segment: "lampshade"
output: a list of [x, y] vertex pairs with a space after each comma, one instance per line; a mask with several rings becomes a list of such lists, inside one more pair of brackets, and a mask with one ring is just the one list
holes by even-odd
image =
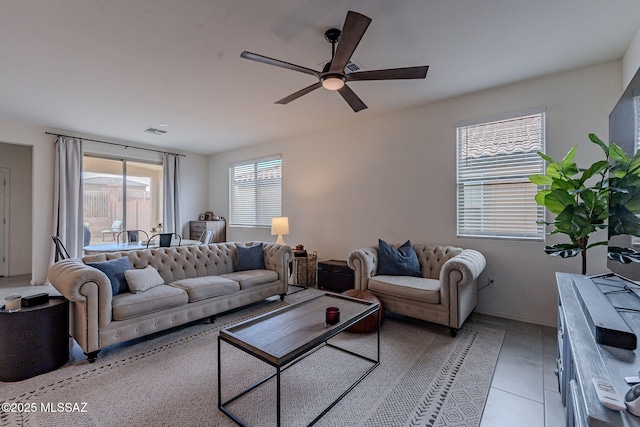
[[289, 226], [288, 217], [273, 217], [272, 220], [271, 231], [271, 235], [278, 235], [277, 244], [286, 245], [282, 237], [284, 235], [289, 235]]
[[325, 89], [332, 90], [338, 90], [343, 87], [345, 83], [345, 79], [341, 75], [335, 74], [329, 74], [322, 78], [322, 85]]

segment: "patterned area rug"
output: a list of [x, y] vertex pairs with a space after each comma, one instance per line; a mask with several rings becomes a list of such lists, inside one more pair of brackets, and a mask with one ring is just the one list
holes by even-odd
[[[56, 371], [16, 383], [0, 383], [0, 426], [114, 426], [129, 425], [234, 426], [235, 422], [217, 409], [217, 336], [220, 329], [262, 313], [312, 297], [320, 291], [308, 289], [287, 296], [286, 301], [270, 301], [219, 317], [215, 324], [196, 324], [125, 346], [103, 350], [97, 363], [73, 362]], [[317, 425], [326, 426], [478, 426], [480, 421], [505, 331], [467, 323], [455, 338], [449, 337], [448, 328], [390, 316], [381, 329], [380, 365], [322, 418]], [[288, 426], [307, 425], [371, 366], [369, 362], [326, 346], [284, 371], [282, 378], [282, 424]], [[223, 398], [228, 398], [273, 372], [272, 368], [229, 345], [222, 344]], [[271, 380], [227, 406], [248, 425], [271, 426], [276, 424], [275, 381]], [[377, 350], [377, 335], [343, 333], [331, 340], [333, 344], [374, 358]]]

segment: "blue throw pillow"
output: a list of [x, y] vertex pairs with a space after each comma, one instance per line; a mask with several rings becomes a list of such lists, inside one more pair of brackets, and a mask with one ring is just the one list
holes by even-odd
[[241, 246], [237, 246], [237, 256], [236, 271], [241, 271], [259, 269], [264, 269], [265, 267], [263, 257], [263, 242], [249, 247]]
[[379, 243], [378, 248], [379, 256], [377, 274], [382, 275], [411, 276], [422, 277], [419, 261], [410, 241], [408, 240], [403, 245], [396, 249], [383, 240], [379, 239]]
[[120, 293], [129, 292], [129, 288], [124, 273], [132, 268], [129, 260], [127, 256], [107, 261], [90, 263], [86, 264], [97, 269], [105, 273], [111, 282], [112, 292], [114, 296]]

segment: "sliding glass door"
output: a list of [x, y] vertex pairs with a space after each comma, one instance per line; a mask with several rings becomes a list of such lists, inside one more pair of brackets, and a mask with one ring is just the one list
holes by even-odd
[[85, 244], [96, 244], [114, 241], [119, 232], [125, 230], [143, 230], [150, 235], [160, 230], [158, 225], [162, 223], [162, 183], [163, 165], [122, 159], [109, 159], [85, 155], [83, 161], [83, 182], [84, 194], [83, 202], [85, 231], [86, 235]]

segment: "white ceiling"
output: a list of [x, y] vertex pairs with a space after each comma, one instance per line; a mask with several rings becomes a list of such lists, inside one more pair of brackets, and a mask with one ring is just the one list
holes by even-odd
[[[0, 119], [22, 121], [68, 131], [198, 153], [209, 154], [343, 124], [442, 99], [539, 76], [586, 67], [622, 58], [640, 25], [640, 0], [185, 0], [0, 0]], [[324, 40], [324, 32], [331, 27], [341, 28], [348, 9], [359, 12], [373, 19], [353, 58], [367, 70], [430, 64], [426, 80], [350, 82], [350, 86], [370, 108], [355, 114], [339, 95], [321, 88], [285, 106], [273, 102], [315, 82], [312, 76], [239, 58], [243, 49], [318, 70], [331, 56], [331, 45]], [[145, 127], [160, 127], [165, 122], [167, 135], [158, 136], [142, 133]]]

